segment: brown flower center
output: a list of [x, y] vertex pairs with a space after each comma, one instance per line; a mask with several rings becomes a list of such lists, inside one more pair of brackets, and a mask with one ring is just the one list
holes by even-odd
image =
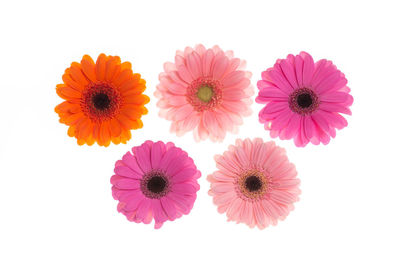
[[301, 115], [305, 115], [310, 114], [316, 110], [318, 108], [319, 104], [319, 99], [317, 95], [313, 90], [306, 88], [302, 88], [295, 90], [289, 97], [289, 106], [292, 111], [297, 113]]
[[265, 173], [257, 170], [251, 170], [244, 173], [238, 178], [237, 183], [237, 192], [240, 197], [246, 200], [251, 200], [251, 201], [263, 198], [268, 190], [269, 185], [268, 178]]
[[97, 93], [99, 94], [95, 94], [92, 98], [92, 101], [95, 108], [99, 110], [104, 110], [109, 108], [111, 103], [111, 102], [107, 94], [103, 93]]
[[141, 181], [141, 190], [146, 197], [154, 199], [155, 198], [160, 198], [166, 195], [169, 191], [170, 190], [169, 181], [167, 177], [164, 173], [156, 171], [153, 171], [143, 176], [143, 178]]
[[245, 179], [245, 185], [246, 189], [250, 191], [251, 192], [258, 191], [262, 186], [262, 182], [259, 177], [252, 175], [254, 176], [250, 176]]
[[110, 119], [114, 117], [119, 111], [121, 104], [121, 96], [119, 91], [114, 88], [111, 84], [105, 83], [93, 83], [88, 85], [83, 92], [81, 100], [81, 105], [82, 109], [86, 115], [94, 121], [100, 121]]

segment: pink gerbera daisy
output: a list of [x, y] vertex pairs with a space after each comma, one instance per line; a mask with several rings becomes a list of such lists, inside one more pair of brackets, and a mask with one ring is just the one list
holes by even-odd
[[280, 137], [280, 139], [294, 139], [296, 146], [304, 147], [310, 142], [314, 144], [328, 144], [331, 138], [336, 136], [336, 129], [341, 129], [347, 126], [347, 121], [340, 113], [351, 115], [350, 107], [353, 102], [353, 97], [349, 94], [350, 90], [347, 86], [347, 81], [344, 74], [330, 61], [323, 59], [314, 63], [313, 59], [308, 53], [302, 52], [298, 56], [290, 55], [285, 59], [278, 59], [274, 67], [268, 69], [262, 73], [262, 80], [258, 81], [259, 94], [255, 102], [267, 104], [259, 113], [260, 122], [264, 123], [266, 129], [270, 130], [271, 137]]
[[217, 155], [215, 159], [219, 170], [208, 176], [211, 186], [209, 193], [213, 198], [214, 203], [218, 206], [218, 211], [227, 215], [229, 221], [235, 221], [238, 223], [245, 223], [251, 227], [257, 226], [260, 230], [271, 224], [276, 225], [278, 220], [284, 220], [293, 208], [293, 203], [298, 201], [298, 196], [300, 192], [299, 186], [300, 182], [296, 177], [297, 173], [294, 165], [289, 162], [284, 149], [280, 147], [276, 146], [274, 142], [268, 142], [264, 143], [262, 139], [257, 138], [253, 140], [247, 139], [243, 141], [239, 139], [236, 142], [236, 146], [230, 146], [228, 151], [221, 155]]
[[198, 45], [193, 49], [188, 47], [183, 51], [177, 51], [174, 63], [168, 62], [164, 64], [164, 72], [159, 75], [160, 83], [154, 96], [159, 97], [158, 105], [161, 109], [160, 116], [172, 121], [171, 130], [179, 136], [193, 129], [196, 142], [209, 138], [213, 141], [223, 141], [227, 131], [237, 132], [238, 125], [242, 124], [242, 116], [248, 116], [251, 112], [250, 107], [253, 90], [250, 84], [251, 73], [245, 70], [245, 61], [235, 58], [232, 51], [225, 52], [217, 46], [207, 50], [203, 45]]
[[151, 141], [147, 141], [140, 146], [132, 147], [132, 153], [128, 152], [123, 156], [122, 160], [117, 161], [115, 165], [115, 175], [111, 176], [112, 192], [114, 199], [119, 200], [118, 211], [124, 214], [128, 220], [138, 223], [142, 222], [146, 224], [150, 223], [154, 219], [156, 229], [161, 227], [164, 222], [168, 220], [172, 221], [182, 216], [182, 214], [188, 214], [192, 208], [196, 197], [196, 193], [200, 188], [197, 180], [201, 175], [188, 154], [170, 142], [166, 144], [160, 141], [155, 143]]

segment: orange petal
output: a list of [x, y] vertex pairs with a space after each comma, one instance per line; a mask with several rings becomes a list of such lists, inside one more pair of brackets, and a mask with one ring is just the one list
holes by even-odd
[[150, 100], [150, 98], [146, 95], [142, 95], [143, 94], [139, 95], [132, 95], [125, 97], [124, 98], [124, 103], [129, 104], [142, 105], [147, 104]]
[[143, 92], [146, 88], [146, 84], [141, 82], [137, 83], [132, 87], [129, 88], [125, 87], [122, 90], [121, 88], [121, 92], [123, 93], [123, 96], [136, 95], [143, 93]]
[[81, 65], [83, 72], [87, 78], [91, 80], [93, 82], [97, 81], [96, 80], [95, 64], [93, 60], [90, 56], [86, 55], [84, 55], [81, 61]]
[[123, 131], [121, 135], [121, 142], [124, 144], [126, 144], [127, 141], [131, 139], [131, 134], [130, 130], [126, 130], [128, 131]]
[[121, 113], [122, 113], [127, 116], [131, 119], [133, 120], [141, 117], [143, 114], [142, 110], [141, 110], [140, 106], [132, 105], [124, 105], [122, 109], [121, 108]]
[[103, 121], [100, 127], [100, 134], [99, 139], [103, 141], [101, 142], [105, 145], [110, 142], [111, 138], [110, 125], [109, 121]]
[[114, 78], [113, 83], [116, 87], [118, 87], [123, 83], [128, 80], [132, 78], [133, 74], [132, 70], [128, 69], [124, 69], [126, 70], [123, 70]]
[[98, 81], [104, 81], [105, 79], [106, 64], [107, 58], [105, 54], [100, 54], [98, 57], [96, 64], [96, 77]]
[[117, 137], [112, 137], [112, 142], [117, 145], [118, 144], [122, 143], [121, 142], [121, 137], [119, 136]]
[[68, 136], [73, 137], [75, 136], [76, 127], [74, 126], [70, 126], [68, 129]]
[[119, 113], [116, 118], [124, 130], [131, 130], [133, 128], [134, 124], [133, 120], [132, 120], [127, 116], [122, 113]]
[[130, 62], [123, 62], [121, 65], [121, 70], [123, 70], [127, 69], [132, 70], [132, 66]]
[[67, 125], [71, 125], [76, 124], [81, 120], [84, 118], [84, 114], [82, 113], [74, 113], [76, 114], [71, 114], [71, 115], [65, 118], [65, 122]]
[[122, 131], [120, 123], [115, 119], [113, 119], [110, 121], [111, 135], [112, 137], [116, 137], [120, 136]]
[[74, 62], [71, 64], [70, 70], [70, 74], [73, 80], [78, 83], [85, 87], [89, 84], [89, 80], [85, 77], [82, 71], [80, 63]]
[[89, 146], [93, 145], [95, 141], [92, 136], [91, 134], [87, 139], [86, 142]]
[[63, 85], [57, 85], [56, 90], [57, 94], [62, 98], [66, 100], [70, 100], [72, 98], [78, 99], [81, 98], [81, 93], [67, 86]]
[[62, 75], [62, 79], [66, 85], [75, 90], [79, 92], [82, 92], [80, 91], [84, 90], [85, 86], [79, 83], [72, 79], [71, 74], [71, 70], [67, 68], [63, 76]]
[[79, 145], [81, 146], [84, 145], [86, 141], [83, 139], [77, 139], [78, 146]]
[[81, 108], [79, 104], [72, 103], [67, 101], [65, 101], [55, 107], [55, 111], [58, 113], [69, 113], [67, 112], [73, 113], [77, 113], [81, 111]]
[[143, 123], [140, 119], [136, 119], [138, 120], [135, 120], [135, 123], [133, 129], [139, 129], [143, 127]]
[[116, 57], [112, 57], [107, 61], [106, 66], [106, 78], [105, 76], [106, 81], [112, 81], [115, 76], [120, 70], [120, 63], [121, 61], [119, 57], [117, 55]]
[[91, 133], [93, 128], [92, 124], [89, 119], [85, 118], [87, 119], [82, 120], [78, 126], [77, 127], [77, 137], [78, 139], [82, 139], [86, 140], [88, 138]]
[[100, 145], [99, 141], [100, 131], [100, 124], [98, 123], [94, 123], [93, 125], [93, 129], [92, 136], [94, 140], [98, 142], [99, 146]]

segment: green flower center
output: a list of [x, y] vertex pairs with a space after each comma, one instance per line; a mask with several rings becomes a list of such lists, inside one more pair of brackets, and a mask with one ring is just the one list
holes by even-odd
[[213, 89], [207, 86], [203, 86], [199, 88], [197, 92], [197, 97], [203, 102], [209, 102], [212, 98], [214, 94]]

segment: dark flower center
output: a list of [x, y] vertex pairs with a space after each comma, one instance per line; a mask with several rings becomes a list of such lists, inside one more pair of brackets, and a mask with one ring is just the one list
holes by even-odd
[[313, 100], [311, 95], [308, 93], [302, 93], [297, 96], [297, 104], [302, 108], [308, 108], [313, 104]]
[[151, 192], [155, 194], [156, 194], [160, 193], [164, 191], [167, 185], [167, 183], [165, 179], [163, 177], [159, 176], [154, 176], [150, 178], [147, 183], [147, 189]]
[[262, 185], [262, 183], [259, 177], [255, 176], [248, 176], [245, 181], [245, 185], [246, 189], [250, 191], [251, 192], [257, 191], [261, 189]]
[[318, 95], [311, 89], [307, 88], [301, 88], [293, 91], [289, 97], [289, 106], [292, 111], [297, 113], [301, 115], [307, 115], [312, 113], [319, 107], [319, 103], [320, 103]]
[[94, 107], [99, 110], [104, 110], [109, 108], [111, 103], [111, 101], [108, 95], [100, 92], [100, 93], [93, 95], [92, 100]]

